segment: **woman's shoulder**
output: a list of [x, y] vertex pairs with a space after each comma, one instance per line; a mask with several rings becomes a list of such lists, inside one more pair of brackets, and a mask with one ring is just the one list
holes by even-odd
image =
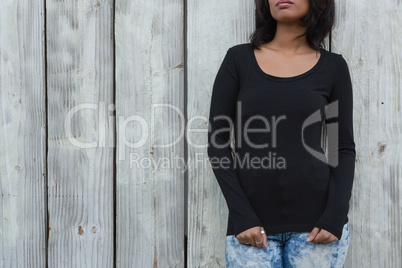
[[327, 54], [329, 58], [335, 61], [344, 60], [343, 56], [339, 51], [339, 53], [327, 50], [328, 49], [322, 48], [326, 54]]
[[325, 49], [325, 51], [329, 59], [328, 62], [330, 65], [337, 69], [342, 68], [348, 68], [348, 66], [347, 59], [343, 56], [342, 52], [337, 52], [329, 51]]
[[244, 65], [248, 65], [246, 64], [251, 62], [249, 60], [250, 58], [251, 44], [249, 43], [240, 43], [230, 46], [227, 50], [227, 55], [231, 60], [237, 64]]
[[247, 53], [249, 52], [247, 51], [251, 48], [251, 44], [249, 43], [238, 43], [240, 44], [236, 44], [229, 47], [228, 50], [229, 53], [233, 54], [233, 56], [240, 55]]
[[228, 49], [237, 50], [242, 50], [249, 49], [251, 46], [252, 45], [248, 42], [244, 43], [241, 43], [233, 45]]

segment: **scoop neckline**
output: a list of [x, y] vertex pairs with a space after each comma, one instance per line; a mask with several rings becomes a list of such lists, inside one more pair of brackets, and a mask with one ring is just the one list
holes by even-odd
[[319, 68], [326, 56], [326, 51], [324, 48], [320, 48], [320, 57], [315, 65], [307, 71], [298, 75], [289, 77], [282, 77], [276, 76], [269, 74], [262, 70], [258, 62], [254, 53], [254, 50], [251, 44], [249, 42], [249, 50], [252, 60], [253, 64], [256, 69], [258, 73], [264, 77], [274, 81], [283, 82], [285, 82], [297, 80], [305, 77], [311, 74]]

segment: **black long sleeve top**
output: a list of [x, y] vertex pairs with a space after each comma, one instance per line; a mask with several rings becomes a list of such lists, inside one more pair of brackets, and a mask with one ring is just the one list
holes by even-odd
[[[348, 214], [354, 176], [355, 160], [355, 147], [353, 129], [353, 95], [351, 79], [347, 63], [342, 55], [321, 48], [319, 61], [308, 72], [292, 77], [278, 77], [265, 73], [259, 66], [250, 43], [242, 43], [228, 49], [215, 78], [212, 91], [208, 127], [208, 157], [215, 176], [228, 206], [229, 214], [226, 235], [236, 235], [252, 227], [263, 226], [267, 234], [282, 232], [309, 232], [315, 227], [325, 229], [341, 240], [343, 225], [349, 221]], [[328, 139], [328, 156], [326, 157], [321, 146], [321, 138], [324, 121], [326, 122]], [[230, 142], [231, 130], [233, 130], [234, 144], [233, 149]]]

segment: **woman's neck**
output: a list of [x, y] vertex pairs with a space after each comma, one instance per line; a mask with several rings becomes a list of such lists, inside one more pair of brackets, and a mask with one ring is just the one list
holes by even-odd
[[263, 46], [271, 49], [285, 51], [291, 53], [295, 53], [310, 47], [310, 45], [308, 44], [306, 36], [301, 37], [296, 39], [296, 37], [304, 33], [307, 28], [296, 24], [292, 24], [278, 23], [276, 31], [275, 36], [272, 41], [267, 44], [263, 45]]

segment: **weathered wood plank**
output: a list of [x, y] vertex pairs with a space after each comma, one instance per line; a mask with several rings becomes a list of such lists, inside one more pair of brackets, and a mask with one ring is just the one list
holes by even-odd
[[[117, 246], [117, 267], [184, 267], [184, 185], [182, 169], [176, 167], [176, 162], [183, 158], [184, 137], [179, 135], [185, 130], [181, 122], [183, 117], [172, 108], [176, 107], [183, 113], [184, 96], [183, 45], [183, 0], [161, 1], [154, 0], [146, 1], [135, 0], [131, 1], [116, 0], [115, 16], [116, 54], [116, 113], [118, 117], [117, 130], [117, 193], [117, 232], [116, 236]], [[179, 142], [164, 149], [157, 146], [173, 142], [179, 138]], [[144, 143], [135, 148], [131, 144], [142, 142], [141, 138], [145, 138]], [[174, 166], [161, 166], [164, 159]], [[154, 107], [153, 105], [171, 105], [175, 107]]]
[[345, 267], [402, 267], [402, 242], [401, 238], [402, 226], [402, 131], [401, 126], [402, 118], [401, 107], [402, 37], [401, 20], [402, 6], [400, 2], [391, 0], [381, 1], [343, 1], [337, 0], [337, 22], [333, 32], [332, 41], [332, 51], [342, 54], [348, 62], [354, 87], [354, 110], [355, 134], [357, 154], [355, 182], [351, 202], [350, 221], [351, 243]]
[[[113, 119], [109, 121], [109, 105], [113, 103], [113, 1], [65, 1], [48, 0], [46, 3], [47, 61], [48, 105], [48, 200], [49, 228], [48, 262], [50, 267], [113, 267], [113, 201], [114, 151], [113, 144], [108, 143], [110, 137], [113, 141], [113, 134], [108, 131]], [[71, 122], [71, 134], [66, 126], [65, 122]], [[81, 142], [91, 146], [87, 148], [73, 142]], [[79, 109], [69, 117], [69, 113], [78, 107]]]
[[[228, 2], [208, 0], [203, 2], [190, 0], [188, 4], [187, 15], [187, 33], [188, 98], [187, 111], [189, 119], [196, 116], [203, 116], [206, 120], [198, 120], [188, 127], [208, 128], [207, 121], [213, 81], [227, 49], [235, 44], [247, 42], [254, 26], [254, 2], [241, 0], [231, 1], [229, 5]], [[189, 237], [188, 246], [188, 267], [225, 267], [225, 257], [224, 253], [228, 210], [223, 196], [210, 166], [206, 164], [204, 168], [199, 168], [198, 164], [189, 161], [188, 214]], [[188, 145], [188, 159], [195, 159], [198, 154], [202, 155], [201, 159], [206, 163], [207, 154], [206, 147], [201, 149]], [[208, 136], [197, 133], [189, 133], [188, 138], [192, 143], [206, 145]]]
[[45, 190], [45, 136], [46, 132], [45, 101], [44, 20], [44, 6], [42, 1], [17, 1], [5, 0], [0, 2], [0, 147], [0, 192], [1, 196], [0, 209], [0, 267], [20, 267], [29, 265], [33, 267], [44, 267], [46, 260], [46, 218], [45, 203], [46, 197]]

